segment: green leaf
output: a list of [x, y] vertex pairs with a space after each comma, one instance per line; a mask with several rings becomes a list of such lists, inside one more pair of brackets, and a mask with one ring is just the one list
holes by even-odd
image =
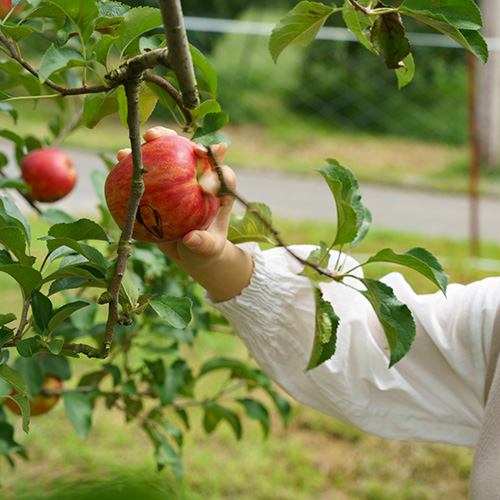
[[82, 308], [89, 306], [89, 302], [79, 300], [64, 305], [56, 310], [53, 314], [48, 325], [49, 332], [52, 332], [64, 322], [73, 312], [77, 311]]
[[38, 290], [34, 290], [31, 295], [32, 300], [31, 305], [32, 310], [35, 322], [39, 329], [43, 332], [48, 328], [52, 315], [53, 308], [52, 303], [49, 298], [39, 291]]
[[282, 18], [272, 31], [269, 43], [269, 48], [272, 58], [276, 62], [282, 51], [287, 47], [293, 44], [297, 44], [305, 47], [314, 39], [326, 20], [336, 9], [316, 2], [303, 1], [299, 3]]
[[[128, 308], [134, 308], [138, 301], [139, 293], [137, 284], [135, 283], [129, 270], [126, 269], [123, 275], [119, 292], [119, 302], [123, 307]], [[107, 269], [106, 274], [106, 280], [107, 288], [109, 289], [115, 270], [116, 266], [116, 262]]]
[[9, 38], [17, 42], [22, 39], [28, 36], [37, 31], [35, 28], [26, 24], [18, 25], [2, 24], [0, 27], [1, 32]]
[[64, 343], [65, 342], [61, 339], [56, 339], [52, 340], [48, 343], [48, 347], [51, 353], [55, 355], [59, 355], [63, 347]]
[[[145, 123], [149, 118], [154, 110], [158, 101], [158, 95], [144, 82], [142, 82], [140, 88], [139, 101], [139, 105], [141, 120], [141, 125]], [[128, 115], [128, 108], [127, 99], [124, 87], [120, 86], [117, 92], [117, 98], [120, 118], [124, 126], [128, 127], [127, 117]]]
[[187, 327], [192, 320], [192, 309], [193, 305], [192, 300], [188, 297], [179, 297], [168, 295], [162, 295], [153, 299], [149, 299], [149, 303], [155, 312], [164, 320], [176, 328], [182, 329]]
[[10, 104], [4, 102], [0, 102], [0, 111], [11, 116], [14, 122], [14, 124], [17, 124], [18, 114], [17, 110]]
[[290, 404], [275, 391], [271, 388], [266, 388], [266, 390], [270, 395], [279, 411], [282, 418], [285, 426], [287, 425], [291, 417], [291, 408]]
[[415, 65], [413, 56], [410, 52], [406, 58], [405, 57], [404, 63], [404, 67], [398, 68], [394, 71], [397, 77], [398, 83], [398, 88], [399, 90], [408, 84], [412, 81], [415, 73]]
[[20, 372], [12, 368], [5, 364], [1, 364], [0, 367], [0, 378], [4, 380], [9, 383], [12, 388], [16, 390], [21, 396], [25, 396], [27, 393], [28, 387]]
[[25, 396], [19, 394], [8, 396], [20, 407], [22, 414], [22, 426], [23, 430], [26, 434], [29, 432], [30, 416], [30, 408], [29, 399]]
[[[370, 40], [370, 32], [374, 21], [372, 17], [366, 15], [362, 12], [346, 3], [343, 10], [342, 15], [347, 28], [352, 32], [363, 46], [376, 55], [378, 54]], [[358, 2], [366, 8], [368, 4], [368, 0], [363, 0]]]
[[87, 128], [92, 129], [105, 117], [118, 112], [119, 106], [117, 94], [117, 90], [115, 88], [113, 91], [106, 93], [88, 94], [85, 98], [82, 118], [82, 122]]
[[89, 219], [80, 219], [72, 223], [62, 223], [52, 226], [49, 230], [48, 234], [55, 238], [68, 238], [76, 241], [91, 240], [95, 240], [108, 241], [108, 237], [102, 228], [95, 222]]
[[28, 190], [28, 185], [25, 181], [21, 179], [1, 178], [0, 179], [0, 189], [15, 189], [24, 191]]
[[399, 13], [393, 12], [377, 16], [371, 31], [371, 41], [375, 49], [384, 56], [385, 62], [388, 69], [395, 69], [404, 67], [403, 60], [407, 57], [410, 52], [410, 44], [405, 35], [405, 30]]
[[204, 116], [202, 126], [197, 128], [193, 135], [192, 140], [202, 144], [207, 147], [223, 142], [230, 144], [230, 139], [217, 132], [228, 123], [229, 118], [226, 112], [217, 112], [215, 113], [209, 113]]
[[230, 410], [214, 403], [204, 404], [203, 407], [205, 411], [203, 423], [205, 431], [209, 434], [214, 431], [221, 420], [226, 420], [233, 430], [237, 439], [241, 439], [242, 435], [242, 429], [240, 421], [237, 415]]
[[117, 37], [111, 35], [105, 34], [96, 42], [92, 48], [97, 62], [101, 63], [107, 70], [108, 64], [108, 57], [110, 52]]
[[19, 264], [8, 264], [6, 265], [0, 265], [0, 272], [3, 272], [9, 275], [17, 281], [22, 290], [24, 299], [26, 299], [30, 297], [33, 290], [38, 289], [42, 283], [42, 276], [40, 272], [31, 267]]
[[19, 372], [27, 385], [27, 392], [24, 394], [30, 399], [32, 399], [43, 390], [43, 382], [45, 374], [43, 365], [40, 356], [18, 357], [14, 362], [13, 368]]
[[268, 436], [270, 428], [270, 421], [269, 414], [267, 410], [263, 404], [258, 401], [248, 398], [242, 398], [237, 401], [244, 406], [246, 413], [249, 418], [259, 421], [263, 429], [264, 437]]
[[20, 70], [19, 63], [11, 59], [0, 61], [0, 69], [7, 74], [8, 74], [12, 83], [18, 85], [12, 85], [8, 88], [14, 88], [19, 85], [25, 88], [30, 95], [35, 96], [42, 94], [42, 86], [38, 78], [25, 70]]
[[7, 324], [15, 320], [16, 320], [16, 315], [12, 313], [8, 313], [6, 314], [0, 314], [0, 327], [2, 327]]
[[316, 169], [325, 179], [334, 197], [337, 211], [337, 230], [333, 245], [338, 245], [350, 243], [353, 248], [365, 237], [369, 230], [371, 223], [371, 214], [367, 207], [361, 202], [361, 196], [356, 178], [349, 169], [340, 165], [336, 160], [328, 159], [329, 164], [320, 168]]
[[97, 280], [100, 282], [104, 277], [102, 271], [90, 265], [78, 264], [80, 265], [70, 265], [62, 267], [52, 273], [43, 279], [43, 283], [47, 283], [56, 279], [65, 278], [85, 278], [91, 282]]
[[130, 7], [119, 2], [113, 1], [99, 1], [98, 4], [99, 13], [96, 20], [96, 24], [95, 29], [101, 29], [120, 24], [126, 14], [130, 9]]
[[410, 349], [416, 334], [416, 326], [410, 310], [407, 306], [399, 301], [390, 287], [380, 281], [364, 278], [360, 281], [366, 286], [366, 291], [360, 291], [370, 302], [381, 324], [388, 342], [390, 351], [390, 359], [389, 368], [401, 360]]
[[185, 360], [176, 360], [171, 366], [166, 368], [165, 373], [165, 378], [159, 389], [159, 397], [162, 407], [171, 404], [180, 393], [186, 381], [192, 378], [191, 371]]
[[[216, 100], [212, 99], [204, 100], [196, 109], [190, 110], [194, 121], [198, 121], [203, 119], [207, 115], [213, 113], [219, 113], [221, 110], [220, 104]], [[223, 134], [216, 134], [220, 140]], [[219, 140], [219, 142], [227, 142], [225, 141]]]
[[[330, 254], [328, 246], [324, 241], [321, 241], [319, 247], [311, 251], [306, 260], [314, 264], [315, 264], [322, 269], [328, 269], [328, 266], [330, 259], [331, 254]], [[310, 266], [304, 266], [304, 270], [299, 275], [307, 277], [311, 280], [316, 281], [331, 281], [330, 277], [322, 275]]]
[[77, 242], [69, 238], [62, 238], [48, 239], [52, 237], [44, 237], [43, 239], [46, 241], [48, 249], [51, 252], [62, 247], [66, 247], [85, 257], [88, 261], [97, 266], [104, 272], [109, 267], [109, 263], [105, 257], [95, 248], [89, 245]]
[[210, 361], [205, 362], [200, 371], [199, 377], [216, 370], [229, 369], [231, 378], [245, 379], [254, 382], [263, 387], [270, 389], [271, 387], [270, 380], [264, 373], [259, 370], [254, 369], [238, 359], [221, 357], [208, 360]]
[[90, 432], [92, 424], [92, 400], [89, 394], [85, 394], [76, 392], [64, 392], [62, 394], [66, 414], [73, 425], [79, 437], [84, 440], [87, 438]]
[[409, 11], [416, 13], [422, 14], [432, 19], [440, 21], [444, 20], [453, 26], [459, 29], [472, 30], [477, 30], [481, 29], [483, 24], [480, 11], [474, 0], [448, 0], [444, 1], [426, 0], [405, 0], [399, 9], [406, 13]]
[[72, 22], [76, 28], [76, 30], [82, 37], [84, 45], [88, 41], [93, 32], [96, 16], [97, 18], [99, 12], [95, 0], [47, 0], [59, 8], [65, 18], [68, 17]]
[[430, 18], [424, 15], [407, 10], [403, 7], [399, 9], [401, 13], [408, 15], [424, 23], [429, 25], [435, 29], [448, 36], [456, 42], [471, 52], [479, 58], [481, 62], [486, 63], [488, 59], [488, 48], [486, 42], [479, 32], [472, 30], [461, 30], [449, 24], [447, 20], [443, 17], [441, 21], [438, 16], [432, 16], [435, 18]]
[[26, 243], [25, 235], [19, 227], [13, 226], [0, 228], [0, 244], [2, 244], [9, 249], [20, 262], [22, 264], [28, 266], [32, 266], [36, 260], [36, 258], [26, 254]]
[[131, 42], [137, 37], [147, 32], [155, 29], [162, 25], [161, 13], [159, 9], [146, 7], [131, 8], [125, 15], [123, 20], [113, 34], [117, 38], [114, 45], [121, 54]]
[[45, 374], [50, 374], [54, 375], [63, 380], [69, 380], [72, 375], [70, 363], [66, 357], [52, 354], [50, 353], [45, 353], [41, 359]]
[[166, 466], [172, 469], [175, 477], [180, 480], [183, 476], [183, 472], [182, 461], [180, 456], [170, 444], [166, 440], [162, 440], [158, 445], [155, 450], [154, 458], [156, 462], [159, 466]]
[[[12, 200], [6, 197], [0, 196], [0, 228], [2, 225], [1, 221], [2, 217], [7, 224], [8, 225], [12, 225], [17, 226], [23, 231], [27, 243], [30, 244], [31, 240], [30, 226], [28, 221]], [[0, 136], [5, 136], [5, 134], [0, 131]], [[23, 141], [23, 148], [24, 146], [24, 139]]]
[[69, 48], [56, 48], [53, 44], [47, 51], [46, 51], [40, 64], [39, 73], [39, 79], [43, 84], [54, 72], [58, 72], [78, 66], [86, 66], [87, 63], [81, 54], [77, 50]]
[[336, 314], [330, 302], [324, 300], [321, 292], [319, 288], [315, 288], [315, 330], [312, 350], [306, 371], [310, 370], [318, 366], [332, 357], [336, 349], [337, 331], [340, 319]]
[[438, 286], [441, 291], [445, 293], [449, 281], [449, 277], [443, 270], [442, 266], [434, 256], [427, 250], [420, 247], [416, 247], [402, 254], [396, 254], [392, 249], [384, 249], [380, 251], [375, 255], [369, 258], [363, 265], [376, 262], [389, 262], [405, 266], [415, 270]]
[[6, 456], [10, 453], [17, 453], [27, 459], [25, 450], [23, 446], [18, 443], [14, 440], [14, 430], [13, 426], [8, 423], [4, 421], [0, 421], [0, 454]]
[[[275, 244], [274, 236], [270, 228], [272, 225], [272, 213], [269, 207], [263, 203], [250, 203], [251, 210], [247, 208], [244, 215], [231, 214], [230, 222], [228, 232], [228, 239], [235, 244], [250, 241], [262, 242], [266, 243]], [[259, 214], [258, 216], [255, 212]]]
[[204, 54], [195, 47], [190, 44], [190, 52], [192, 57], [193, 65], [199, 70], [205, 81], [207, 85], [205, 89], [212, 97], [216, 97], [217, 93], [217, 76], [215, 71], [210, 61], [206, 58]]
[[24, 358], [30, 358], [41, 351], [41, 346], [40, 341], [33, 337], [26, 339], [16, 342], [16, 348], [20, 356]]
[[53, 225], [61, 223], [70, 223], [75, 222], [75, 218], [71, 215], [61, 209], [52, 207], [47, 209], [46, 209], [40, 217], [40, 220], [49, 224]]
[[[74, 289], [82, 287], [87, 284], [91, 283], [97, 286], [98, 282], [96, 281], [89, 282], [89, 278], [60, 278], [53, 281], [50, 286], [49, 290], [48, 295], [52, 295], [63, 290], [67, 290]], [[100, 282], [101, 288], [105, 288], [106, 286], [104, 281]]]

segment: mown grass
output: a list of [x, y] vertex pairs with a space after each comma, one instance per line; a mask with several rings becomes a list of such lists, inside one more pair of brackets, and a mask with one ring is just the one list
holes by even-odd
[[[322, 500], [391, 500], [395, 498], [406, 500], [466, 499], [473, 451], [464, 448], [422, 443], [403, 443], [375, 437], [293, 402], [293, 416], [288, 427], [284, 429], [278, 416], [273, 415], [271, 436], [263, 440], [260, 425], [247, 419], [244, 423], [244, 435], [241, 441], [236, 440], [231, 429], [223, 423], [213, 435], [206, 435], [201, 428], [201, 412], [191, 417], [192, 429], [185, 434], [184, 459], [187, 477], [179, 483], [168, 471], [156, 472], [150, 442], [135, 423], [126, 423], [120, 413], [97, 407], [91, 436], [84, 442], [77, 437], [66, 417], [61, 404], [53, 412], [33, 420], [30, 435], [24, 435], [17, 424], [16, 438], [27, 446], [30, 461], [17, 460], [15, 468], [11, 470], [5, 461], [1, 462], [1, 498], [8, 500], [92, 500], [138, 499], [145, 500], [169, 499], [176, 500], [308, 500], [313, 497]], [[405, 234], [375, 232], [369, 236], [359, 251], [369, 253], [387, 246], [401, 252], [419, 244], [446, 258], [446, 269], [453, 281], [468, 282], [496, 272], [479, 270], [467, 259], [468, 243]], [[225, 334], [204, 333], [200, 337], [191, 361], [195, 364], [217, 355], [247, 356], [245, 348], [236, 337]], [[289, 243], [308, 243], [327, 238], [333, 228], [320, 224], [276, 221]], [[43, 246], [36, 238], [45, 232], [47, 225], [33, 221], [34, 253], [42, 252]], [[7, 278], [0, 277], [3, 299], [13, 294], [16, 285]], [[432, 286], [410, 274], [416, 289], [422, 292], [435, 290]], [[500, 250], [497, 245], [485, 245], [484, 256], [492, 259]], [[387, 272], [388, 268], [373, 269], [375, 276]]]

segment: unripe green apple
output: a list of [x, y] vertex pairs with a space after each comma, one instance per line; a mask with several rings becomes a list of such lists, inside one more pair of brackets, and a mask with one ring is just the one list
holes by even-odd
[[31, 191], [30, 195], [33, 200], [43, 202], [54, 202], [64, 197], [71, 192], [76, 183], [78, 175], [76, 167], [70, 157], [63, 151], [53, 148], [40, 149], [33, 150], [23, 158], [21, 165], [22, 177], [30, 187]]
[[[60, 397], [60, 394], [47, 395], [41, 392], [36, 394], [34, 398], [30, 400], [30, 410], [31, 416], [37, 416], [46, 413], [56, 404]], [[61, 389], [63, 385], [61, 379], [53, 375], [45, 375], [43, 383], [43, 388], [52, 391], [57, 391]], [[5, 398], [5, 405], [14, 413], [21, 416], [21, 411], [18, 405], [14, 401], [9, 398]], [[13, 389], [10, 395], [15, 395], [17, 392]]]
[[[177, 240], [190, 231], [206, 229], [216, 216], [220, 203], [218, 197], [203, 192], [197, 180], [202, 174], [211, 170], [209, 159], [199, 157], [195, 152], [195, 143], [184, 137], [178, 136], [165, 136], [142, 144], [143, 167], [148, 171], [143, 174], [145, 189], [139, 205], [133, 235], [134, 240], [148, 242], [164, 242]], [[110, 213], [120, 228], [123, 228], [130, 191], [132, 175], [132, 155], [130, 154], [111, 169], [105, 184], [105, 196]]]

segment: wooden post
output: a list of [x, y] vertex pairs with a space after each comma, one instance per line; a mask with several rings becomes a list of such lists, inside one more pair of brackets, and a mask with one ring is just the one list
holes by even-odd
[[469, 223], [470, 253], [472, 257], [478, 257], [480, 252], [479, 217], [479, 181], [480, 159], [480, 148], [477, 101], [476, 97], [477, 93], [477, 70], [478, 63], [474, 55], [467, 51], [468, 100], [468, 124], [469, 146], [469, 198], [470, 202], [469, 213]]
[[488, 62], [484, 65], [478, 65], [477, 70], [476, 100], [477, 100], [479, 152], [481, 164], [490, 171], [500, 167], [500, 0], [481, 0], [480, 5], [483, 16], [483, 25], [482, 34], [490, 43], [490, 53]]

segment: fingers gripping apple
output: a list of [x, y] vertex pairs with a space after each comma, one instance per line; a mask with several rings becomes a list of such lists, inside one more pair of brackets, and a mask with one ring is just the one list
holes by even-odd
[[[143, 174], [145, 189], [138, 208], [133, 235], [134, 239], [145, 242], [162, 242], [175, 241], [191, 231], [206, 229], [215, 217], [219, 208], [219, 199], [215, 196], [205, 193], [199, 186], [198, 179], [202, 174], [211, 170], [211, 166], [207, 158], [201, 158], [195, 154], [195, 143], [184, 137], [176, 136], [165, 136], [142, 144], [143, 167], [148, 171]], [[123, 228], [130, 191], [133, 167], [131, 153], [111, 169], [105, 184], [105, 196], [110, 213], [119, 227]]]

